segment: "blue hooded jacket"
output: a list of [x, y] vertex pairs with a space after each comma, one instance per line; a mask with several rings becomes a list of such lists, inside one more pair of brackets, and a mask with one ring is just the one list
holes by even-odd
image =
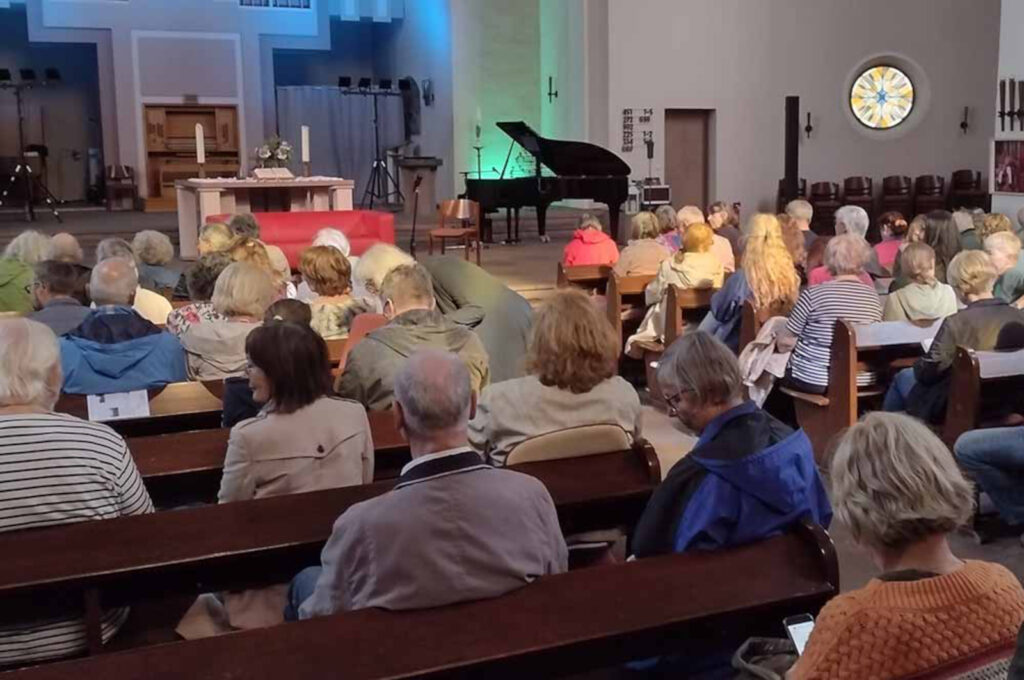
[[717, 549], [760, 540], [779, 533], [805, 516], [826, 528], [831, 522], [832, 510], [825, 489], [816, 467], [810, 442], [802, 430], [793, 431], [748, 401], [719, 416], [708, 424], [691, 453], [675, 465], [655, 492], [638, 524], [634, 537], [633, 552], [638, 556], [702, 549]]
[[61, 361], [64, 378], [63, 392], [70, 394], [103, 394], [153, 388], [187, 379], [184, 351], [176, 337], [153, 326], [127, 307], [113, 307], [94, 310], [79, 327], [60, 339]]

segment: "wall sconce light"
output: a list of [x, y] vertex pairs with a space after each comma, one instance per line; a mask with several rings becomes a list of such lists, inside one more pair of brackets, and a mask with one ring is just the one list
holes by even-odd
[[963, 112], [963, 116], [959, 126], [963, 134], [966, 135], [968, 131], [969, 127], [969, 106], [964, 106]]
[[814, 128], [811, 122], [811, 113], [807, 111], [806, 118], [806, 125], [804, 128], [804, 132], [809, 140], [814, 129]]
[[424, 106], [432, 106], [435, 100], [434, 85], [432, 79], [424, 79], [422, 82], [422, 95]]

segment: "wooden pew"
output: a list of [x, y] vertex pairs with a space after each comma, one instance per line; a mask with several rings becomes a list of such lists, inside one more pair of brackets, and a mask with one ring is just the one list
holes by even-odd
[[[230, 431], [229, 429], [212, 429], [127, 439], [127, 443], [153, 502], [159, 509], [197, 503], [216, 503]], [[410, 458], [408, 443], [395, 427], [392, 413], [388, 411], [370, 411], [368, 415], [375, 451], [375, 481], [395, 479]]]
[[332, 677], [342, 668], [346, 679], [447, 677], [526, 678], [557, 677], [612, 667], [633, 660], [668, 654], [699, 658], [710, 650], [733, 649], [750, 635], [783, 636], [782, 619], [797, 613], [816, 613], [839, 589], [838, 561], [830, 537], [819, 527], [799, 527], [787, 534], [728, 550], [685, 553], [591, 568], [543, 578], [503, 597], [424, 610], [397, 612], [369, 609], [201, 640], [175, 643], [43, 665], [14, 673], [24, 680], [79, 680], [85, 678], [167, 680], [187, 677], [196, 680], [235, 678], [278, 680]]
[[347, 338], [341, 339], [330, 339], [325, 341], [327, 346], [329, 360], [332, 368], [337, 368], [343, 356], [347, 354], [346, 350]]
[[620, 349], [622, 348], [626, 337], [623, 330], [624, 321], [636, 322], [631, 324], [633, 330], [638, 327], [646, 311], [645, 292], [647, 285], [656, 278], [656, 275], [643, 275], [620, 277], [613, 273], [608, 277], [605, 295], [606, 301], [607, 316], [619, 340]]
[[604, 294], [607, 282], [612, 273], [612, 267], [608, 265], [590, 265], [570, 267], [565, 267], [561, 262], [557, 264], [556, 281], [556, 287], [561, 288], [572, 286], [578, 287], [593, 293]]
[[[304, 566], [315, 564], [338, 516], [351, 505], [390, 491], [393, 481], [254, 500], [0, 534], [0, 548], [8, 556], [0, 564], [0, 624], [80, 610], [86, 618], [91, 650], [99, 651], [100, 609], [158, 597], [285, 583]], [[662, 476], [657, 456], [648, 444], [628, 451], [578, 458], [515, 465], [515, 470], [534, 476], [545, 484], [555, 503], [561, 527], [566, 534], [635, 523]]]
[[[793, 397], [798, 421], [812, 442], [816, 458], [820, 464], [824, 460], [832, 437], [857, 422], [859, 402], [867, 398], [883, 396], [894, 373], [898, 370], [912, 365], [917, 358], [923, 354], [922, 341], [934, 337], [942, 320], [917, 324], [909, 322], [881, 322], [873, 324], [852, 324], [839, 319], [835, 326], [830, 354], [829, 385], [825, 395], [808, 394], [789, 387], [782, 387], [782, 392]], [[861, 387], [857, 385], [857, 373], [869, 371], [876, 374], [876, 383]]]
[[[220, 427], [222, 407], [221, 395], [215, 393], [222, 383], [180, 382], [150, 391], [150, 415], [145, 418], [129, 419], [106, 422], [110, 427], [127, 438]], [[83, 419], [89, 418], [85, 396], [61, 394], [55, 408], [56, 412], [67, 413]]]
[[1024, 387], [1024, 350], [1006, 351], [979, 351], [958, 347], [953, 364], [946, 418], [942, 433], [943, 440], [951, 448], [962, 433], [981, 427], [986, 415], [1021, 408], [1021, 391]]
[[755, 310], [752, 300], [746, 300], [743, 305], [741, 312], [740, 330], [737, 354], [741, 354], [748, 344], [755, 340], [762, 327], [767, 320], [776, 316], [787, 316], [790, 310], [786, 307], [777, 304], [769, 307]]

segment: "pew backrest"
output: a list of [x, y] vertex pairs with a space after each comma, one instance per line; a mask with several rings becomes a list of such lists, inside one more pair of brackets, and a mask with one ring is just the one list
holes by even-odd
[[999, 408], [1017, 404], [1024, 382], [1024, 350], [1004, 351], [980, 351], [958, 346], [952, 365], [945, 423], [942, 432], [943, 439], [948, 446], [952, 447], [960, 435], [979, 426], [985, 413], [992, 407]]
[[712, 296], [720, 289], [714, 288], [691, 288], [685, 289], [671, 284], [666, 293], [665, 313], [666, 315], [664, 344], [666, 348], [682, 335], [687, 324], [699, 324], [705, 315], [710, 309]]
[[621, 277], [613, 273], [608, 278], [605, 292], [607, 316], [619, 340], [619, 346], [622, 347], [624, 341], [623, 324], [623, 315], [631, 309], [646, 310], [646, 303], [644, 298], [647, 285], [656, 278], [656, 275], [640, 275]]
[[561, 261], [557, 266], [556, 277], [556, 285], [560, 288], [571, 286], [575, 286], [591, 292], [604, 293], [608, 279], [612, 274], [612, 267], [608, 265], [587, 265], [566, 267]]
[[[179, 382], [149, 391], [150, 399], [149, 403], [150, 415], [146, 417], [117, 420], [106, 422], [110, 427], [124, 436], [129, 437], [220, 427], [222, 411], [221, 397], [214, 393], [216, 388], [201, 382]], [[56, 412], [67, 413], [83, 419], [89, 419], [86, 396], [61, 394], [55, 407]]]

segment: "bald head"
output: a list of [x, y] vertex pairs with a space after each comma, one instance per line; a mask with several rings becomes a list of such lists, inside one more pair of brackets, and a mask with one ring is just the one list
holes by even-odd
[[55, 235], [51, 238], [48, 249], [46, 259], [61, 262], [76, 264], [81, 264], [84, 257], [83, 251], [77, 239], [73, 235], [63, 232]]
[[93, 268], [90, 279], [89, 292], [91, 299], [97, 306], [106, 305], [130, 305], [133, 301], [138, 284], [138, 274], [133, 260], [119, 257], [113, 257], [101, 261]]
[[416, 352], [407, 359], [394, 378], [394, 395], [402, 416], [402, 424], [411, 442], [444, 438], [462, 439], [456, 446], [465, 444], [465, 435], [473, 401], [469, 371], [464, 361], [455, 354], [437, 349], [424, 349]]

